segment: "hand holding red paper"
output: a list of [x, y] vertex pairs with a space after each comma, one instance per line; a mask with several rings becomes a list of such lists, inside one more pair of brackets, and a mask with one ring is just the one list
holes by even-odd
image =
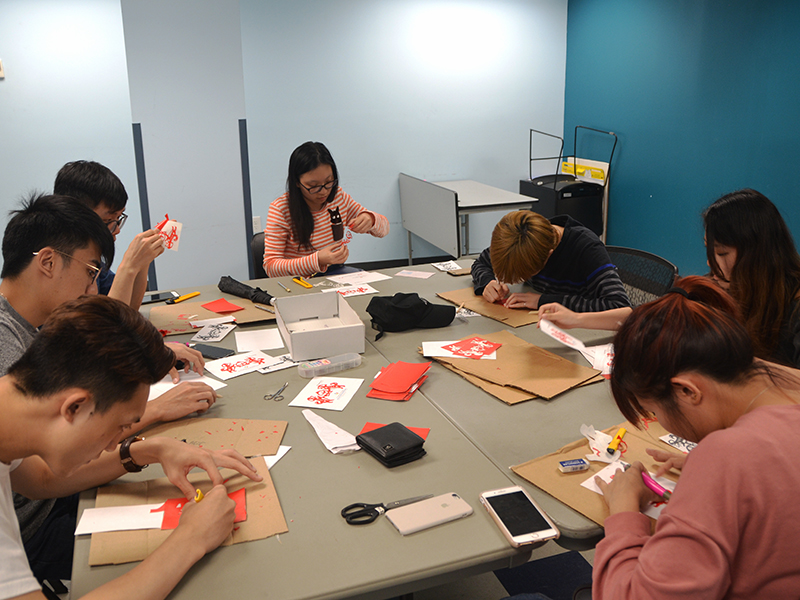
[[151, 229], [138, 234], [134, 237], [126, 251], [120, 264], [120, 270], [126, 267], [130, 267], [134, 271], [138, 272], [147, 269], [152, 261], [163, 253], [165, 250], [159, 230]]
[[181, 537], [186, 536], [186, 542], [181, 547], [193, 550], [200, 548], [204, 554], [218, 547], [232, 532], [236, 516], [236, 502], [230, 498], [224, 485], [219, 484], [206, 493], [202, 502], [189, 501], [183, 506], [178, 527], [172, 535]]

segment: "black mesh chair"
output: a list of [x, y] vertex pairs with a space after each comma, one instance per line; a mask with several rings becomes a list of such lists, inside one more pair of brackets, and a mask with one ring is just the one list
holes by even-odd
[[263, 231], [253, 235], [250, 242], [251, 258], [254, 274], [254, 279], [268, 278], [268, 276], [263, 266], [264, 250], [265, 241], [264, 240], [265, 235]]
[[667, 260], [649, 252], [623, 247], [607, 246], [607, 250], [613, 263], [617, 266], [618, 272], [631, 302], [634, 307], [656, 299], [664, 294], [673, 284], [678, 275], [678, 268]]

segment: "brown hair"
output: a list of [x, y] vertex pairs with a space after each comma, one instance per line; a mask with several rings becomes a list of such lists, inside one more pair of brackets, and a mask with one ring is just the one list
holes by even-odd
[[780, 340], [780, 330], [791, 309], [791, 304], [800, 292], [800, 259], [790, 232], [777, 208], [768, 198], [753, 189], [744, 189], [722, 196], [703, 212], [708, 263], [715, 277], [723, 278], [714, 254], [715, 243], [736, 248], [737, 257], [730, 274], [730, 293], [739, 304], [744, 324], [754, 343], [757, 355], [767, 359], [773, 359]]
[[490, 249], [492, 268], [498, 280], [505, 283], [518, 283], [526, 280], [541, 271], [558, 242], [558, 236], [554, 227], [545, 217], [528, 210], [522, 210], [509, 213], [498, 222], [493, 231]]
[[8, 371], [18, 389], [27, 396], [43, 398], [72, 387], [87, 390], [93, 395], [96, 411], [103, 413], [116, 403], [129, 401], [141, 384], [152, 384], [163, 378], [176, 361], [172, 351], [164, 345], [162, 336], [143, 316], [126, 304], [105, 296], [83, 296], [76, 300], [62, 304], [50, 316], [26, 352]]
[[686, 293], [668, 293], [655, 301], [636, 307], [623, 323], [614, 339], [614, 365], [610, 379], [612, 393], [621, 412], [631, 423], [639, 423], [639, 417], [648, 417], [649, 413], [639, 404], [638, 397], [656, 402], [675, 420], [685, 422], [673, 394], [671, 379], [678, 374], [689, 371], [702, 374], [722, 383], [745, 381], [757, 373], [769, 370], [754, 363], [754, 353], [751, 338], [737, 318], [737, 308], [730, 296], [704, 277], [690, 276], [676, 281], [676, 287]]

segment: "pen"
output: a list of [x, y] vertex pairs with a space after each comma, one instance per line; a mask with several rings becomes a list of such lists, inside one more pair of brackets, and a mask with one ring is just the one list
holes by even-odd
[[254, 306], [259, 309], [275, 314], [273, 309], [263, 305], [254, 303]]
[[304, 287], [309, 289], [313, 287], [310, 283], [305, 280], [302, 276], [297, 276], [299, 277], [293, 277], [293, 281], [298, 284]]
[[626, 432], [626, 429], [624, 428], [620, 428], [616, 435], [610, 443], [607, 449], [607, 454], [613, 455], [616, 451], [622, 439]]
[[285, 290], [288, 292], [291, 292], [291, 289], [290, 289], [281, 282], [279, 280], [277, 283]]
[[197, 487], [196, 492], [194, 499], [194, 502], [200, 502], [204, 497], [202, 491], [198, 488]]
[[183, 301], [200, 295], [200, 291], [194, 291], [196, 292], [189, 293], [181, 296], [177, 298], [171, 299], [166, 301], [167, 304], [173, 304], [178, 303]]

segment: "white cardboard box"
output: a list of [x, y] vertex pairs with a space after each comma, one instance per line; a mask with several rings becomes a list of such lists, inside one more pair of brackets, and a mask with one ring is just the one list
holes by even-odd
[[351, 352], [365, 353], [365, 330], [364, 323], [339, 293], [317, 293], [279, 298], [275, 302], [277, 325], [293, 361], [302, 361], [328, 357]]

